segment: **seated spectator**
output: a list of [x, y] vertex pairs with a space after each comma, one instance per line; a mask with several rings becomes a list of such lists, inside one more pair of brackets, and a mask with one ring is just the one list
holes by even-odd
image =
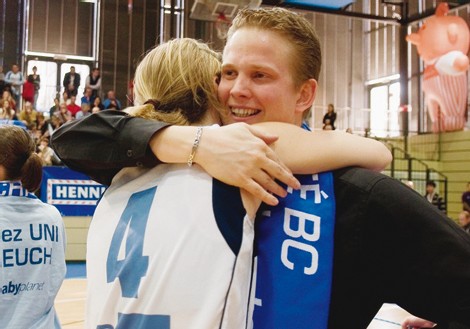
[[47, 137], [50, 138], [55, 131], [62, 125], [62, 123], [57, 115], [52, 116], [47, 122], [47, 130], [43, 135], [43, 137]]
[[466, 232], [470, 234], [470, 212], [464, 210], [460, 212], [458, 218], [459, 224]]
[[59, 119], [61, 124], [71, 121], [73, 118], [72, 114], [68, 109], [66, 104], [65, 103], [61, 103], [60, 106], [60, 110], [57, 116]]
[[84, 91], [84, 95], [81, 98], [81, 104], [87, 103], [88, 104], [92, 104], [94, 99], [92, 95], [92, 89], [90, 87], [86, 87]]
[[75, 118], [77, 112], [81, 111], [81, 107], [76, 104], [76, 96], [73, 96], [73, 94], [70, 98], [70, 102], [67, 106], [67, 108], [70, 112], [71, 113], [73, 118]]
[[104, 101], [103, 106], [104, 104], [104, 109], [111, 109], [120, 110], [122, 109], [121, 104], [121, 102], [115, 97], [115, 93], [114, 90], [110, 90], [107, 94], [107, 99]]
[[10, 104], [11, 103], [7, 100], [3, 100], [2, 105], [1, 103], [2, 107], [0, 109], [0, 120], [11, 120], [13, 119], [14, 111], [11, 107]]
[[[94, 99], [92, 107], [92, 111], [93, 113], [98, 112], [104, 110], [104, 106], [101, 100], [101, 97], [98, 96]], [[94, 109], [97, 108], [97, 110]]]
[[4, 101], [8, 101], [10, 104], [10, 108], [16, 110], [16, 102], [12, 96], [10, 91], [8, 90], [4, 90], [2, 94], [2, 105]]
[[49, 118], [50, 118], [55, 115], [59, 113], [60, 109], [60, 102], [59, 98], [54, 98], [54, 104], [49, 110]]
[[37, 129], [40, 134], [40, 137], [42, 137], [47, 130], [47, 124], [48, 122], [45, 117], [43, 112], [38, 112], [37, 117]]
[[86, 116], [91, 115], [90, 110], [90, 104], [86, 103], [82, 103], [81, 106], [81, 111], [77, 112], [75, 116], [77, 120], [78, 119], [79, 119]]
[[38, 112], [32, 107], [32, 103], [28, 101], [26, 101], [23, 108], [18, 115], [18, 119], [22, 121], [28, 126], [32, 124], [36, 124], [37, 120], [37, 116]]
[[61, 103], [65, 103], [67, 105], [71, 104], [70, 103], [70, 98], [67, 92], [65, 90], [62, 95], [62, 99]]
[[52, 160], [54, 153], [53, 149], [49, 147], [49, 138], [45, 137], [41, 137], [38, 147], [38, 154], [42, 161], [43, 166], [50, 166], [53, 164]]

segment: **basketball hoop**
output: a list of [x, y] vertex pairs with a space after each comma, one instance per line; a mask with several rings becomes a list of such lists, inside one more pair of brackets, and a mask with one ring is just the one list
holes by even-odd
[[217, 31], [217, 37], [220, 39], [225, 40], [227, 37], [227, 35], [231, 22], [225, 15], [223, 12], [220, 12], [215, 23], [215, 27]]

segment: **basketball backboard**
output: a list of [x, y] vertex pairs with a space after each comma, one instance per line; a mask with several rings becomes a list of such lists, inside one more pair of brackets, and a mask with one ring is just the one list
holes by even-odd
[[226, 0], [222, 1], [214, 0], [196, 0], [193, 5], [190, 12], [190, 18], [196, 20], [211, 21], [215, 22], [221, 13], [228, 19], [232, 19], [240, 9], [249, 7], [250, 8], [256, 8], [260, 6], [262, 1], [260, 0]]

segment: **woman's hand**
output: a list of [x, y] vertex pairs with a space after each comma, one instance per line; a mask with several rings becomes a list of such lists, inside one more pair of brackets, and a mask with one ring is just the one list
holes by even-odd
[[295, 189], [299, 188], [300, 184], [290, 171], [279, 159], [276, 154], [268, 145], [276, 141], [278, 136], [270, 135], [254, 127], [241, 123], [236, 123], [216, 129], [205, 128], [195, 159], [210, 175], [228, 184], [237, 186], [246, 190], [269, 205], [275, 205], [279, 202], [272, 194], [284, 197], [288, 192], [275, 181], [276, 179]]

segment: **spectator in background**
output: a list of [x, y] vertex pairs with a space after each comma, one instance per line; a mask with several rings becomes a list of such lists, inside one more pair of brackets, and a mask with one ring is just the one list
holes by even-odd
[[62, 124], [60, 120], [59, 116], [54, 115], [54, 116], [50, 118], [47, 122], [47, 130], [43, 135], [43, 137], [48, 137], [49, 139], [52, 135]]
[[[334, 105], [332, 104], [328, 104], [328, 106], [327, 113], [324, 115], [323, 120], [324, 127], [323, 128], [325, 130], [334, 130], [336, 129], [335, 124], [336, 117], [337, 115], [334, 109]], [[329, 124], [331, 127], [331, 129], [325, 127], [327, 127]]]
[[37, 116], [38, 112], [32, 107], [32, 103], [28, 101], [26, 101], [23, 108], [18, 115], [18, 119], [24, 122], [28, 127], [32, 124], [36, 125], [37, 121]]
[[431, 180], [429, 180], [426, 184], [426, 192], [425, 197], [426, 199], [440, 210], [446, 213], [446, 205], [444, 201], [435, 190], [436, 189], [436, 185], [435, 181]]
[[459, 224], [466, 232], [470, 234], [470, 212], [463, 210], [465, 211], [460, 212], [458, 218]]
[[34, 84], [34, 92], [33, 101], [32, 101], [34, 109], [38, 110], [37, 109], [37, 101], [39, 93], [40, 85], [40, 76], [41, 75], [37, 74], [37, 67], [35, 66], [34, 65], [32, 69], [33, 73], [29, 75], [28, 76], [27, 81]]
[[46, 120], [46, 119], [43, 112], [38, 112], [37, 115], [37, 129], [39, 134], [39, 138], [40, 138], [47, 132], [47, 128], [48, 120]]
[[0, 65], [0, 92], [4, 92], [3, 91], [5, 87], [5, 83], [4, 78], [5, 80], [5, 75], [3, 69], [3, 65]]
[[10, 104], [10, 102], [6, 100], [3, 100], [1, 104], [0, 113], [0, 120], [12, 120], [14, 111], [11, 107]]
[[71, 112], [68, 109], [66, 104], [65, 103], [61, 103], [60, 106], [60, 110], [57, 116], [59, 118], [60, 124], [63, 124], [67, 122], [72, 121], [73, 117]]
[[462, 195], [462, 200], [463, 210], [470, 212], [470, 182], [468, 182], [467, 185], [467, 189]]
[[[99, 96], [94, 99], [92, 107], [92, 111], [93, 113], [98, 112], [104, 110], [104, 106], [102, 102], [100, 97]], [[94, 109], [97, 108], [97, 110]]]
[[40, 140], [38, 147], [38, 156], [41, 158], [43, 166], [49, 166], [53, 165], [53, 161], [52, 161], [54, 154], [54, 153], [53, 149], [49, 147], [49, 138], [43, 136]]
[[81, 106], [81, 111], [77, 112], [75, 116], [76, 119], [80, 119], [81, 118], [87, 116], [91, 114], [90, 109], [90, 104], [86, 103], [82, 103]]
[[70, 99], [70, 104], [67, 105], [67, 109], [69, 110], [72, 115], [72, 116], [74, 119], [76, 115], [80, 110], [81, 112], [81, 107], [76, 104], [76, 96], [71, 96]]
[[85, 88], [90, 88], [92, 91], [92, 95], [91, 95], [93, 99], [101, 95], [101, 82], [100, 69], [96, 67], [94, 67], [91, 72], [87, 77], [85, 83]]
[[59, 98], [54, 98], [54, 104], [49, 110], [49, 118], [51, 118], [55, 115], [57, 115], [60, 111], [60, 102]]
[[115, 91], [113, 90], [109, 90], [107, 94], [107, 100], [106, 98], [103, 104], [104, 105], [104, 109], [111, 109], [120, 110], [122, 109], [121, 104], [121, 103], [115, 96]]
[[4, 90], [2, 94], [2, 105], [4, 101], [8, 101], [10, 104], [10, 108], [16, 110], [16, 102], [12, 96], [10, 90]]
[[18, 64], [13, 64], [11, 69], [5, 76], [5, 82], [10, 85], [12, 96], [14, 99], [16, 104], [19, 104], [20, 100], [21, 92], [21, 86], [25, 83], [23, 75], [19, 68]]
[[80, 74], [76, 73], [75, 71], [75, 67], [71, 66], [69, 72], [64, 75], [63, 84], [64, 90], [67, 94], [68, 98], [72, 96], [76, 96], [78, 92], [78, 89], [80, 85]]
[[[58, 210], [53, 206], [42, 202], [32, 193], [40, 187], [42, 176], [42, 167], [41, 160], [35, 152], [36, 146], [30, 136], [24, 129], [10, 125], [0, 126], [0, 223], [3, 239], [1, 246], [3, 256], [1, 269], [2, 283], [9, 287], [9, 292], [0, 294], [1, 328], [60, 328], [60, 323], [54, 308], [54, 301], [65, 277], [66, 271], [65, 255], [66, 237], [63, 219]], [[49, 238], [41, 232], [49, 227], [54, 234]]]
[[71, 104], [70, 103], [70, 97], [69, 97], [67, 92], [65, 90], [62, 95], [62, 99], [61, 104], [62, 102], [65, 103], [67, 105]]
[[92, 95], [92, 89], [88, 87], [85, 87], [84, 94], [81, 98], [81, 104], [82, 104], [86, 103], [91, 105], [92, 104], [94, 99]]
[[28, 77], [23, 85], [23, 89], [22, 96], [25, 102], [26, 101], [27, 102], [34, 103], [34, 96], [35, 92], [34, 88], [35, 88], [33, 81]]

